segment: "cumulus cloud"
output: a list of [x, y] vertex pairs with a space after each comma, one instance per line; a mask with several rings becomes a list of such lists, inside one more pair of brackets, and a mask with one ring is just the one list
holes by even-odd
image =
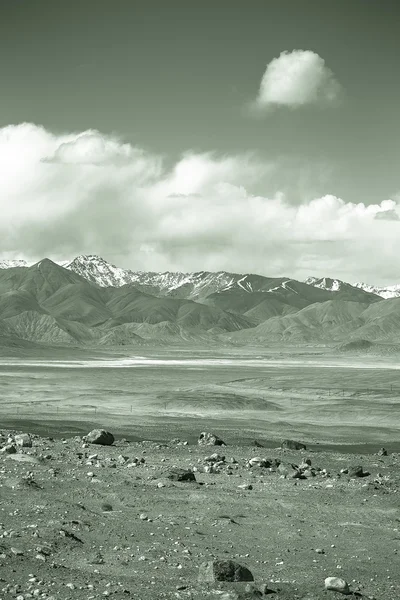
[[309, 50], [294, 50], [290, 52], [282, 52], [278, 58], [274, 58], [267, 66], [261, 81], [258, 96], [251, 106], [256, 111], [264, 110], [276, 106], [282, 106], [292, 108], [296, 108], [311, 104], [328, 105], [334, 104], [340, 99], [342, 92], [341, 86], [330, 69], [326, 65], [324, 59], [314, 52]]
[[[227, 270], [304, 278], [310, 274], [376, 282], [396, 281], [398, 275], [396, 246], [400, 231], [400, 200], [392, 199], [373, 205], [350, 203], [331, 194], [309, 198], [299, 205], [289, 201], [286, 192], [271, 190], [270, 181], [279, 179], [280, 165], [263, 161], [251, 154], [223, 156], [212, 153], [186, 153], [170, 170], [164, 167], [161, 158], [116, 138], [92, 131], [57, 135], [30, 123], [0, 128], [0, 163], [2, 167], [0, 182], [0, 256], [9, 257], [68, 259], [78, 254], [96, 253], [123, 267], [141, 270]], [[253, 192], [256, 188], [266, 189], [263, 194]], [[285, 168], [281, 174], [283, 183], [287, 176]]]

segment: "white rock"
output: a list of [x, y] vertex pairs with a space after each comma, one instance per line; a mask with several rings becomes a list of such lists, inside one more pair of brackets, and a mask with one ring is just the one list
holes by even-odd
[[328, 590], [338, 592], [344, 594], [349, 594], [350, 592], [349, 586], [348, 584], [344, 579], [336, 577], [329, 577], [325, 579], [325, 589]]

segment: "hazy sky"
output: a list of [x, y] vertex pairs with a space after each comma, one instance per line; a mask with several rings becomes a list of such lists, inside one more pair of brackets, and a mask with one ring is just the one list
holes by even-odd
[[1, 0], [0, 11], [0, 253], [5, 256], [69, 258], [81, 253], [96, 253], [121, 266], [146, 270], [229, 270], [293, 276], [323, 275], [380, 283], [399, 282], [400, 220], [400, 108], [399, 42], [400, 5], [398, 0], [200, 0], [105, 0]]

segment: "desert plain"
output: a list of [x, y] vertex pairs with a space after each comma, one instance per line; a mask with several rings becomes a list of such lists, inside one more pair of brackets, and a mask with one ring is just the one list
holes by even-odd
[[[399, 555], [400, 508], [399, 504], [400, 462], [399, 363], [397, 354], [377, 355], [338, 352], [327, 346], [271, 346], [267, 349], [255, 348], [120, 348], [115, 351], [52, 349], [34, 353], [17, 349], [0, 359], [0, 569], [0, 598], [25, 600], [29, 598], [60, 599], [134, 598], [138, 600], [217, 598], [223, 599], [267, 597], [310, 600], [343, 598], [343, 594], [324, 589], [325, 577], [339, 577], [349, 582], [351, 597], [395, 600], [400, 596]], [[201, 576], [202, 562], [230, 559], [251, 570], [255, 583], [207, 581]], [[85, 435], [97, 427], [112, 432], [116, 441], [110, 446], [87, 443]], [[212, 432], [225, 442], [225, 446], [198, 445], [200, 432]], [[194, 473], [194, 481], [176, 481], [175, 468]], [[299, 450], [281, 447], [284, 439], [301, 441], [307, 448]], [[22, 447], [14, 442], [19, 433], [28, 433], [33, 446]], [[362, 476], [352, 476], [354, 466], [363, 466]], [[3, 449], [14, 444], [15, 454]]]

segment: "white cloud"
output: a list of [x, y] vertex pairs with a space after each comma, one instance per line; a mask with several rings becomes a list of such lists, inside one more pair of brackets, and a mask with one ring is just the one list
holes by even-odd
[[335, 78], [331, 70], [325, 65], [325, 61], [316, 53], [309, 50], [294, 50], [290, 52], [282, 52], [278, 58], [274, 58], [267, 66], [262, 78], [258, 95], [252, 106], [254, 110], [264, 110], [276, 106], [284, 106], [292, 108], [296, 108], [311, 104], [329, 105], [339, 101], [342, 91], [341, 86]]
[[[304, 278], [310, 274], [334, 276], [349, 280], [364, 280], [378, 283], [395, 282], [398, 277], [398, 258], [396, 250], [400, 231], [400, 199], [385, 200], [376, 205], [354, 204], [329, 194], [294, 205], [283, 192], [271, 191], [270, 180], [287, 179], [287, 171], [276, 164], [266, 163], [253, 155], [220, 156], [214, 153], [187, 153], [169, 170], [163, 169], [161, 159], [112, 137], [92, 131], [58, 136], [30, 123], [0, 129], [0, 212], [0, 256], [39, 258], [69, 258], [82, 253], [98, 253], [120, 266], [146, 270], [227, 270]], [[254, 186], [267, 190], [262, 195], [252, 193]]]

